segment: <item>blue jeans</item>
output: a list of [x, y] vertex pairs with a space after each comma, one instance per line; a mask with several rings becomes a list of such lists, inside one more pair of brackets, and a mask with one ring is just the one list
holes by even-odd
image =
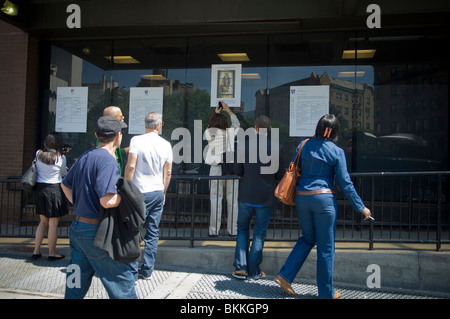
[[92, 245], [99, 226], [82, 223], [74, 220], [69, 233], [71, 253], [71, 261], [67, 271], [67, 278], [65, 294], [65, 299], [80, 299], [84, 298], [91, 284], [94, 273], [99, 277], [111, 299], [137, 299], [135, 288], [135, 281], [130, 264], [113, 260], [107, 252]]
[[337, 203], [333, 194], [320, 194], [316, 195], [301, 196], [296, 195], [296, 208], [301, 224], [302, 234], [279, 273], [281, 277], [291, 284], [313, 247], [317, 244], [317, 281], [319, 298], [324, 299], [333, 298], [334, 294], [333, 283], [334, 251], [337, 210]]
[[[237, 231], [234, 266], [236, 270], [242, 270], [247, 271], [249, 278], [257, 278], [261, 271], [259, 267], [262, 261], [262, 254], [266, 233], [273, 207], [252, 207], [239, 202], [238, 210]], [[249, 252], [249, 228], [253, 213], [255, 216], [252, 244]]]
[[[146, 229], [146, 233], [144, 237], [145, 249], [144, 247], [143, 263], [141, 267], [141, 274], [145, 277], [150, 277], [153, 271], [157, 253], [159, 234], [159, 225], [163, 211], [164, 199], [164, 191], [153, 191], [155, 192], [144, 193], [146, 212], [146, 220], [145, 225]], [[135, 278], [137, 278], [138, 270], [138, 262], [134, 262], [132, 265]]]

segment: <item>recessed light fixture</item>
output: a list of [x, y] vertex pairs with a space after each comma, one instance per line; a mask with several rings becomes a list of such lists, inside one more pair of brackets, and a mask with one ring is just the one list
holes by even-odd
[[[338, 73], [338, 77], [355, 77], [355, 72], [353, 71], [343, 71]], [[365, 75], [365, 71], [356, 71], [356, 77], [363, 77]]]
[[113, 57], [113, 61], [116, 64], [139, 64], [140, 62], [131, 56], [114, 56], [114, 57], [109, 56], [105, 56], [106, 59], [111, 60], [112, 60]]
[[249, 61], [250, 61], [246, 53], [220, 53], [216, 55], [218, 55], [222, 61], [227, 62]]
[[241, 76], [242, 79], [261, 79], [260, 75], [257, 73], [242, 73]]
[[167, 80], [167, 78], [162, 75], [157, 74], [155, 75], [141, 75], [141, 76], [143, 79], [156, 81], [157, 80]]
[[364, 50], [344, 50], [343, 52], [342, 59], [354, 59], [356, 54], [356, 58], [359, 59], [366, 59], [373, 58], [376, 51], [375, 49], [368, 49]]

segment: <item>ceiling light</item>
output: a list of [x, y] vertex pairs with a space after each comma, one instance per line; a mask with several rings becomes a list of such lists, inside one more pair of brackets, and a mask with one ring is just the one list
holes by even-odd
[[[376, 51], [375, 49], [369, 49], [367, 50], [357, 50], [356, 53], [356, 58], [359, 59], [364, 59], [373, 58]], [[355, 57], [355, 50], [344, 50], [343, 52], [342, 59], [354, 59]]]
[[167, 80], [167, 78], [162, 75], [157, 74], [155, 75], [141, 75], [141, 78], [148, 80], [152, 80], [157, 81], [157, 80], [161, 81], [163, 80]]
[[[353, 71], [343, 71], [338, 73], [338, 77], [355, 77], [355, 72]], [[356, 77], [363, 77], [365, 75], [365, 71], [356, 71]]]
[[13, 16], [17, 16], [18, 12], [18, 7], [17, 5], [13, 3], [8, 0], [6, 1], [5, 1], [1, 9], [1, 11], [8, 15]]
[[260, 75], [257, 73], [242, 73], [241, 76], [242, 79], [261, 79]]
[[140, 63], [140, 62], [131, 56], [116, 56], [112, 57], [110, 56], [105, 56], [106, 59], [111, 60], [113, 59], [113, 62], [116, 64], [136, 64]]
[[250, 61], [246, 53], [219, 53], [221, 54], [216, 54], [220, 57], [222, 61], [227, 62], [247, 61]]

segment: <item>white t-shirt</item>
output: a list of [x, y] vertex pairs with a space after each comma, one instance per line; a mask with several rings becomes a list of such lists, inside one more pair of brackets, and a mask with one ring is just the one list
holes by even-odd
[[63, 177], [67, 174], [66, 159], [65, 155], [59, 156], [55, 164], [49, 165], [42, 162], [38, 159], [39, 150], [36, 152], [37, 182], [40, 183], [45, 183], [52, 184], [61, 183]]
[[132, 181], [139, 189], [142, 193], [146, 193], [155, 191], [164, 190], [163, 177], [163, 167], [166, 162], [173, 162], [173, 154], [171, 144], [156, 133], [153, 132], [133, 137], [130, 142], [129, 154], [130, 153], [138, 155], [134, 175]]

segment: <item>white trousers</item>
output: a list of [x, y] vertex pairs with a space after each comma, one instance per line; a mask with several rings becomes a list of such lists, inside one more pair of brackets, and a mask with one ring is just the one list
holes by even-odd
[[[239, 183], [238, 180], [210, 180], [210, 197], [211, 211], [210, 218], [209, 235], [214, 236], [218, 235], [221, 226], [222, 208], [223, 189], [225, 186], [226, 192], [227, 214], [227, 228], [228, 234], [233, 236], [237, 234], [238, 200], [238, 187]], [[221, 165], [211, 165], [210, 172], [210, 176], [221, 176]]]

